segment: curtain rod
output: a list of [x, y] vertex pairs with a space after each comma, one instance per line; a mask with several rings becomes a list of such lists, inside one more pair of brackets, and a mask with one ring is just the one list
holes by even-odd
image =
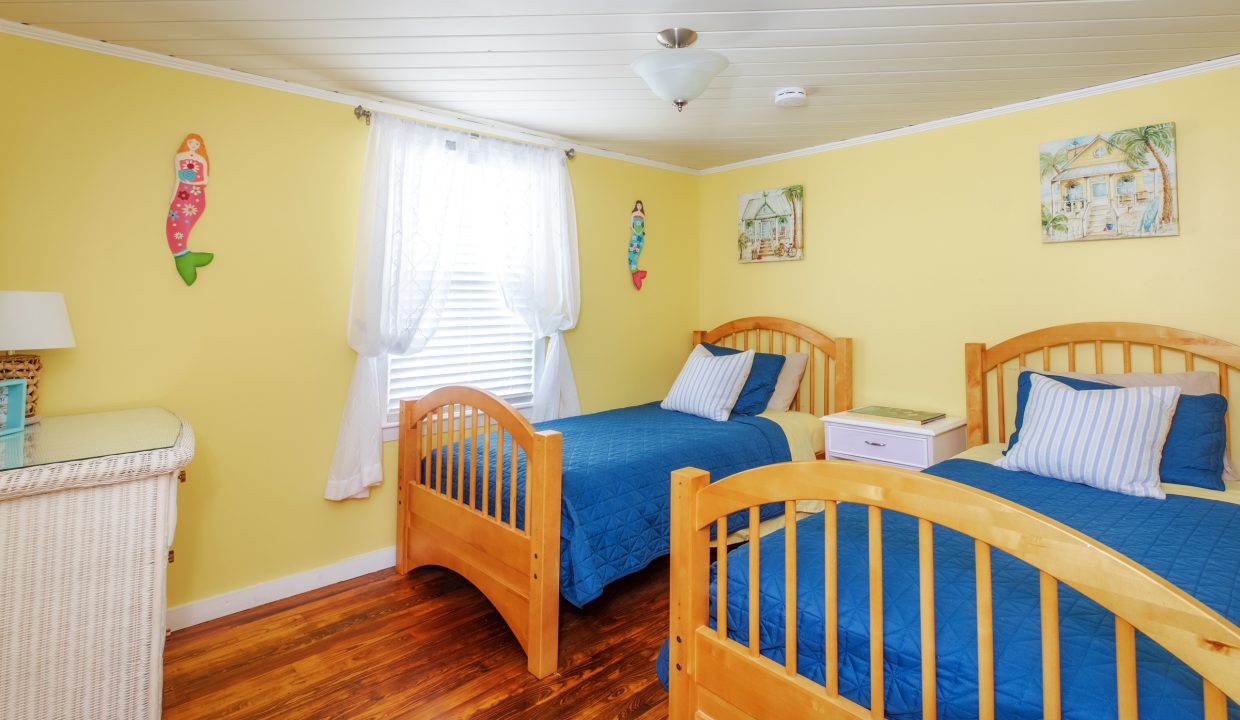
[[[367, 125], [371, 125], [371, 119], [374, 111], [370, 110], [359, 104], [354, 109], [354, 115], [359, 120], [364, 120]], [[570, 147], [564, 150], [565, 156], [570, 160], [575, 157], [575, 149]], [[525, 144], [538, 145], [538, 143], [527, 143]], [[512, 142], [523, 142], [518, 140], [512, 140]]]

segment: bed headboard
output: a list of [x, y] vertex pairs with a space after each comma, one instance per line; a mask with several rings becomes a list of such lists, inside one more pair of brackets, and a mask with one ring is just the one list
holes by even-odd
[[791, 320], [772, 317], [749, 317], [730, 321], [707, 331], [693, 331], [694, 345], [704, 342], [740, 349], [771, 353], [804, 352], [808, 354], [808, 362], [801, 386], [791, 408], [820, 415], [852, 409], [852, 338], [832, 338], [812, 328]]
[[[1014, 425], [1016, 381], [1020, 368], [1101, 373], [1144, 371], [1157, 373], [1204, 370], [1218, 373], [1220, 392], [1229, 401], [1230, 374], [1240, 371], [1240, 346], [1202, 334], [1163, 326], [1122, 322], [1094, 322], [1056, 326], [1023, 334], [989, 347], [982, 343], [970, 343], [965, 346], [967, 412], [967, 443], [969, 447], [989, 442], [994, 428], [999, 442], [1006, 442], [1009, 428]], [[1233, 408], [1228, 405], [1229, 448], [1231, 444], [1230, 431], [1237, 426], [1229, 421]]]

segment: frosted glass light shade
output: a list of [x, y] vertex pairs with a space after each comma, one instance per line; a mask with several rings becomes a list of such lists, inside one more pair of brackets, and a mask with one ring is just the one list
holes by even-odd
[[63, 294], [58, 292], [0, 291], [0, 351], [15, 350], [36, 350], [75, 347], [75, 341], [69, 320]]
[[686, 103], [700, 96], [714, 77], [728, 66], [728, 60], [721, 54], [708, 50], [692, 48], [681, 48], [656, 51], [643, 55], [633, 62], [631, 66], [657, 96], [664, 100], [676, 103]]

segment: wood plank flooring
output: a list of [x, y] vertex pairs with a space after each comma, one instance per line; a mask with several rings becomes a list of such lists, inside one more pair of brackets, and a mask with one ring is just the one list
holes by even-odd
[[173, 633], [165, 649], [164, 717], [168, 720], [263, 718], [383, 718], [607, 718], [649, 720], [667, 718], [667, 696], [654, 675], [654, 660], [666, 633], [668, 609], [668, 565], [666, 559], [614, 584], [583, 612], [562, 603], [561, 671], [539, 681], [527, 673], [519, 645], [485, 598], [458, 575], [438, 568], [421, 568], [403, 577], [388, 569]]

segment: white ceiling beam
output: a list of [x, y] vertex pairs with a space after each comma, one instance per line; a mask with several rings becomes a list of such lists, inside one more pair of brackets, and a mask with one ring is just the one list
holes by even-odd
[[[1233, 50], [1240, 45], [1240, 31], [1215, 32], [1008, 40], [978, 40], [954, 42], [838, 45], [814, 47], [731, 48], [726, 52], [733, 66], [743, 65], [864, 60], [1002, 58], [1077, 56], [1101, 56], [1113, 52], [1141, 53], [1170, 52], [1190, 53], [1196, 49], [1211, 52], [1221, 49]], [[543, 52], [379, 53], [259, 54], [221, 55], [180, 55], [187, 59], [219, 66], [250, 71], [319, 68], [324, 70], [434, 68], [512, 68], [558, 66], [627, 65], [648, 50], [580, 50]]]
[[[278, 20], [293, 18], [331, 20], [342, 17], [379, 19], [410, 16], [411, 8], [416, 7], [418, 18], [462, 18], [526, 16], [539, 17], [573, 15], [590, 16], [607, 15], [700, 14], [753, 12], [753, 0], [628, 0], [622, 5], [608, 3], [600, 13], [600, 4], [575, 0], [539, 0], [536, 7], [528, 9], [523, 4], [493, 0], [456, 0], [452, 2], [422, 2], [415, 5], [406, 0], [213, 0], [206, 2], [191, 0], [42, 0], [35, 2], [0, 0], [0, 11], [9, 17], [23, 17], [25, 22], [43, 25], [56, 22], [208, 21], [222, 16], [237, 20]], [[779, 9], [783, 11], [951, 5], [987, 5], [1034, 4], [1054, 0], [781, 0]]]
[[[545, 26], [540, 34], [517, 34], [411, 35], [382, 29], [376, 34], [347, 33], [334, 25], [316, 32], [282, 23], [272, 23], [269, 33], [247, 26], [222, 28], [207, 34], [203, 28], [153, 25], [143, 30], [133, 25], [134, 34], [114, 32], [118, 27], [57, 25], [50, 29], [168, 54], [183, 55], [216, 54], [244, 54], [257, 52], [302, 53], [377, 52], [489, 52], [566, 50], [573, 51], [618, 49], [657, 50], [650, 29], [658, 24], [646, 25], [641, 32], [618, 33], [613, 30], [586, 34], [550, 32]], [[853, 44], [1022, 39], [1240, 31], [1240, 14], [1145, 17], [1112, 17], [1108, 19], [1050, 21], [972, 22], [948, 24], [802, 28], [766, 30], [751, 28], [700, 33], [699, 46], [729, 52], [731, 48], [806, 47]]]

